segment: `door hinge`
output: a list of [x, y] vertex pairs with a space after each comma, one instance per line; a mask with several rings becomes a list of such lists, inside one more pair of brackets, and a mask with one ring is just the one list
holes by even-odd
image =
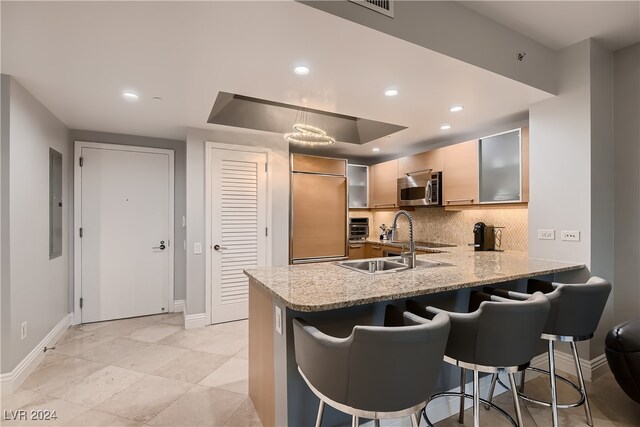
[[83, 298], [81, 297], [79, 301], [79, 304], [81, 310], [83, 307]]
[[83, 157], [80, 157], [79, 160], [79, 166], [82, 167], [83, 167]]
[[268, 236], [268, 227], [265, 227], [265, 236]]
[[79, 230], [79, 237], [82, 238], [83, 236], [83, 227], [80, 227]]
[[265, 173], [266, 173], [268, 169], [268, 165], [266, 162], [265, 164]]

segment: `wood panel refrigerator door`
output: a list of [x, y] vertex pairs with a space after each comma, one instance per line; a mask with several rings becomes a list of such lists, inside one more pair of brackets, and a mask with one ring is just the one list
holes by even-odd
[[346, 202], [347, 181], [345, 177], [292, 173], [293, 209], [292, 220], [293, 224], [292, 255], [293, 260], [329, 257], [346, 257], [346, 243], [347, 239], [346, 230], [347, 213]]
[[212, 226], [211, 239], [213, 248], [211, 252], [212, 280], [212, 324], [248, 318], [248, 278], [243, 274], [243, 269], [266, 266], [266, 214], [267, 210], [266, 197], [266, 154], [237, 151], [213, 149], [211, 157], [211, 222]]
[[[164, 154], [83, 147], [82, 151], [81, 186], [81, 222], [83, 234], [81, 241], [81, 284], [83, 305], [80, 318], [83, 323], [168, 312], [169, 304], [170, 264], [173, 260], [169, 250], [170, 226], [170, 173], [169, 156]], [[159, 249], [164, 241], [164, 249]]]

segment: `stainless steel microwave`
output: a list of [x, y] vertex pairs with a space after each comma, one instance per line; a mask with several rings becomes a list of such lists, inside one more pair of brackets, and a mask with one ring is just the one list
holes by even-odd
[[442, 172], [429, 172], [418, 174], [410, 174], [397, 180], [397, 198], [399, 206], [442, 206]]

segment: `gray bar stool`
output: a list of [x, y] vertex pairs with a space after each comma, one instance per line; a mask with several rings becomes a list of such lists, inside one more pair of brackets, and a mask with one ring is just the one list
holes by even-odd
[[[461, 398], [460, 405], [459, 422], [464, 423], [464, 398], [473, 398], [474, 427], [479, 427], [479, 402], [489, 404], [501, 413], [514, 425], [523, 426], [522, 416], [517, 395], [514, 391], [514, 400], [517, 422], [502, 409], [479, 397], [479, 373], [507, 373], [512, 384], [516, 384], [514, 374], [527, 368], [536, 351], [536, 345], [541, 334], [549, 311], [549, 301], [539, 292], [526, 300], [516, 302], [477, 292], [472, 292], [469, 309], [470, 313], [461, 313], [449, 312], [433, 307], [425, 307], [414, 301], [407, 301], [407, 308], [410, 312], [427, 318], [444, 313], [449, 314], [451, 321], [451, 329], [444, 357], [444, 361], [461, 368], [460, 392], [445, 392], [434, 395], [432, 399], [445, 396], [457, 396]], [[465, 394], [466, 372], [467, 368], [473, 370], [473, 395]], [[425, 410], [423, 414], [429, 425], [431, 425]]]
[[352, 425], [357, 427], [360, 417], [374, 419], [377, 426], [380, 419], [410, 416], [413, 427], [418, 427], [418, 414], [425, 406], [435, 387], [449, 331], [449, 318], [444, 313], [429, 321], [389, 306], [385, 316], [385, 325], [409, 325], [392, 327], [380, 326], [355, 326], [348, 338], [337, 338], [326, 334], [299, 318], [293, 319], [295, 354], [299, 372], [311, 390], [320, 400], [316, 423], [317, 427], [321, 425], [325, 403], [352, 416]]
[[[532, 367], [528, 368], [550, 376], [551, 402], [541, 401], [524, 395], [524, 371], [522, 376], [519, 395], [526, 401], [552, 408], [552, 423], [553, 427], [558, 427], [558, 408], [563, 409], [584, 405], [587, 422], [589, 426], [593, 426], [591, 412], [577, 349], [576, 342], [591, 339], [598, 325], [611, 290], [611, 283], [599, 277], [593, 277], [585, 283], [579, 284], [567, 284], [555, 283], [534, 279], [528, 280], [527, 293], [522, 293], [497, 289], [484, 288], [485, 292], [515, 300], [522, 300], [530, 297], [531, 292], [543, 292], [545, 296], [550, 302], [550, 308], [549, 315], [540, 338], [548, 341], [549, 371]], [[556, 374], [555, 366], [554, 347], [556, 341], [570, 343], [576, 368], [579, 386], [565, 378]], [[577, 402], [566, 404], [559, 404], [557, 397], [557, 379], [567, 383], [580, 393], [580, 398]], [[495, 375], [492, 381], [489, 397], [491, 399], [496, 382], [500, 379]]]

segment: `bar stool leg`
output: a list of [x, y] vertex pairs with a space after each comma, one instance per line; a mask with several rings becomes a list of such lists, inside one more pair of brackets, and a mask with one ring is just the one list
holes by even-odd
[[375, 419], [374, 422], [374, 426], [376, 427], [380, 427], [380, 421], [379, 419]]
[[[492, 378], [490, 386], [487, 397], [487, 401], [492, 404], [492, 400], [494, 393], [498, 378], [498, 374], [496, 373], [492, 374]], [[485, 404], [485, 409], [487, 410], [491, 409], [489, 404]]]
[[473, 407], [474, 427], [480, 427], [479, 418], [479, 372], [478, 370], [474, 369], [473, 374]]
[[520, 386], [519, 391], [522, 395], [524, 393], [525, 381], [525, 377], [526, 369], [522, 371], [521, 370]]
[[419, 427], [419, 422], [418, 418], [416, 414], [412, 414], [410, 415], [412, 427]]
[[466, 369], [461, 367], [460, 387], [461, 397], [460, 401], [460, 405], [458, 421], [460, 424], [464, 424], [465, 397], [466, 387]]
[[516, 413], [517, 422], [519, 427], [523, 427], [523, 422], [521, 409], [517, 390], [516, 385], [515, 377], [514, 373], [508, 373], [511, 389], [514, 401], [514, 405]]
[[588, 425], [593, 427], [593, 423], [592, 418], [590, 406], [588, 399], [582, 371], [577, 350], [577, 346], [575, 342], [570, 342], [570, 343], [577, 371], [580, 389], [584, 397], [584, 407]]
[[320, 427], [322, 422], [323, 417], [324, 407], [325, 404], [323, 400], [320, 400], [317, 416], [316, 420], [315, 427]]
[[358, 427], [359, 425], [359, 417], [355, 416], [352, 416], [352, 427]]
[[555, 364], [554, 347], [554, 341], [549, 339], [548, 349], [549, 365], [551, 396], [552, 422], [553, 427], [558, 427], [558, 414], [557, 401], [556, 378]]

